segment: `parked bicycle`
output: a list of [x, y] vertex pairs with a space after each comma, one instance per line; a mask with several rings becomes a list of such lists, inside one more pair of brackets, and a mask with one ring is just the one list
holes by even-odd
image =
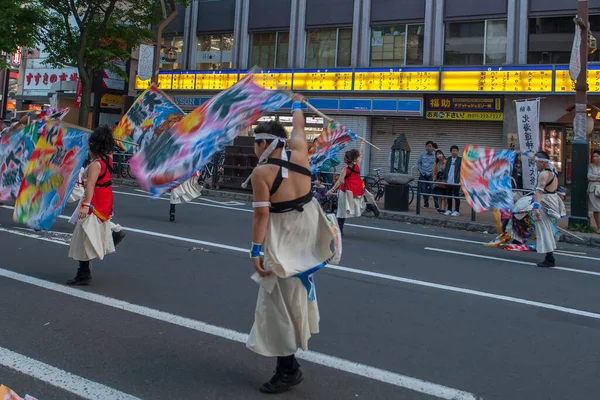
[[[365, 188], [374, 195], [375, 200], [378, 201], [385, 195], [385, 189], [386, 183], [381, 174], [382, 168], [377, 168], [373, 170], [376, 174], [375, 177], [369, 176], [365, 178]], [[414, 181], [408, 183], [409, 197], [409, 206], [414, 200], [415, 196], [417, 192], [417, 183]]]

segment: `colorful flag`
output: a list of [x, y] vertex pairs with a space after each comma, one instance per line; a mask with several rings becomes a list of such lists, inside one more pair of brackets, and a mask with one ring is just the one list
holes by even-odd
[[499, 150], [474, 146], [467, 146], [464, 151], [461, 172], [461, 186], [469, 204], [476, 212], [482, 212], [494, 207], [503, 210], [512, 210], [514, 202], [512, 192], [512, 182], [511, 178], [516, 152], [509, 150]]
[[0, 400], [36, 400], [36, 399], [28, 395], [26, 395], [24, 399], [22, 398], [12, 390], [6, 386], [2, 385], [0, 385]]
[[38, 131], [39, 122], [34, 123], [26, 126], [21, 126], [12, 132], [10, 132], [0, 139], [0, 200], [13, 200], [17, 198], [18, 193], [25, 170], [27, 164], [38, 140]]
[[220, 93], [192, 112], [140, 152], [132, 157], [130, 164], [139, 183], [156, 198], [169, 189], [182, 183], [207, 164], [215, 153], [220, 151], [240, 133], [248, 129], [252, 124], [266, 113], [272, 112], [289, 102], [289, 98], [282, 92], [267, 90], [256, 84], [252, 72], [230, 88]]
[[[166, 131], [183, 118], [184, 114], [182, 110], [163, 92], [155, 86], [152, 85], [139, 96], [125, 115], [114, 129], [113, 136], [117, 139], [129, 141], [138, 144], [140, 147], [133, 150], [137, 151], [145, 146]], [[120, 142], [116, 142], [123, 150], [128, 151], [133, 147], [131, 144]]]
[[22, 223], [36, 229], [49, 230], [63, 210], [70, 194], [75, 186], [78, 175], [88, 154], [88, 144], [89, 132], [80, 127], [69, 125], [56, 120], [50, 120], [46, 125], [43, 132], [27, 165], [15, 206], [13, 218], [16, 222]]
[[311, 172], [314, 174], [318, 173], [322, 166], [326, 161], [334, 156], [345, 147], [349, 143], [357, 139], [359, 137], [355, 133], [348, 129], [344, 126], [334, 121], [330, 121], [325, 128], [322, 133], [309, 147], [308, 153], [309, 155], [309, 163], [311, 167]]

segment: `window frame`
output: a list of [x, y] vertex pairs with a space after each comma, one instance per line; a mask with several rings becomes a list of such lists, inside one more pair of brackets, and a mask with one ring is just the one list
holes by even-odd
[[310, 32], [317, 32], [330, 31], [335, 30], [335, 38], [334, 61], [334, 66], [332, 67], [313, 67], [319, 69], [320, 68], [350, 68], [352, 63], [352, 45], [350, 48], [350, 62], [348, 66], [344, 66], [340, 67], [338, 64], [339, 60], [339, 50], [340, 30], [346, 30], [350, 31], [351, 35], [351, 43], [353, 34], [352, 27], [338, 27], [336, 28], [327, 28], [307, 29], [305, 32], [307, 38], [305, 48], [305, 67], [310, 68], [314, 68], [312, 67], [306, 67], [309, 62], [308, 58], [309, 56], [310, 36]]
[[[425, 26], [425, 23], [403, 23], [405, 24], [393, 25], [383, 25], [371, 26], [371, 42], [369, 48], [369, 66], [373, 68], [373, 48], [372, 44], [373, 34], [374, 30], [378, 29], [382, 29], [388, 27], [399, 26], [403, 26], [405, 30], [404, 39], [404, 51], [402, 63], [397, 66], [405, 67], [411, 65], [423, 65], [424, 61], [424, 56], [421, 60], [421, 64], [407, 64], [408, 45], [409, 33], [409, 27], [417, 26]], [[393, 60], [381, 60], [384, 61], [391, 61], [393, 62], [397, 60], [391, 59]], [[388, 68], [386, 67], [374, 67], [377, 68]]]
[[[502, 21], [506, 22], [508, 30], [508, 22], [507, 18], [489, 18], [491, 19], [479, 20], [448, 21], [444, 23], [444, 50], [443, 65], [446, 65], [446, 42], [447, 36], [448, 24], [456, 24], [471, 23], [484, 22], [483, 42], [482, 65], [506, 65], [508, 43], [507, 43], [505, 47], [505, 59], [504, 63], [500, 64], [494, 64], [486, 63], [487, 55], [487, 49], [488, 45], [487, 41], [488, 37], [488, 22], [495, 22]], [[469, 65], [480, 65], [478, 64], [466, 64]], [[508, 31], [506, 39], [508, 41]]]
[[[203, 71], [207, 69], [199, 69], [198, 64], [212, 64], [210, 63], [202, 63], [197, 61], [198, 53], [203, 52], [199, 49], [200, 45], [200, 37], [210, 37], [210, 38], [218, 36], [219, 38], [219, 61], [214, 63], [220, 64], [218, 70], [229, 70], [233, 69], [233, 61], [226, 62], [232, 66], [228, 68], [222, 68], [223, 60], [223, 51], [231, 51], [233, 56], [233, 50], [235, 46], [235, 37], [233, 32], [228, 32], [224, 33], [196, 34], [196, 42], [194, 58], [194, 62], [195, 70], [199, 70]], [[232, 40], [232, 50], [225, 50], [224, 47], [225, 41], [223, 36], [231, 36]]]
[[280, 51], [279, 47], [280, 43], [280, 34], [288, 34], [288, 57], [289, 55], [289, 31], [258, 31], [256, 32], [250, 32], [250, 47], [249, 58], [251, 62], [253, 55], [253, 51], [255, 46], [253, 42], [254, 42], [254, 35], [258, 35], [269, 34], [275, 33], [274, 51], [273, 56], [273, 65], [265, 68], [269, 69], [284, 69], [288, 67], [289, 63], [286, 59], [286, 64], [287, 66], [283, 68], [279, 68], [277, 65], [278, 60]]

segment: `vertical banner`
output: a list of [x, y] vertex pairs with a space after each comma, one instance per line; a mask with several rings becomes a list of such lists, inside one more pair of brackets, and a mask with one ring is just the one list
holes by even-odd
[[77, 85], [77, 86], [74, 103], [74, 107], [75, 109], [79, 109], [81, 105], [82, 101], [82, 86], [81, 79], [79, 79]]
[[[533, 100], [516, 101], [516, 110], [520, 149], [522, 152], [527, 151], [537, 152], [540, 148], [539, 139], [539, 116], [540, 98]], [[522, 157], [523, 179], [523, 185], [524, 189], [534, 189], [537, 181], [537, 169], [534, 161], [527, 157]]]

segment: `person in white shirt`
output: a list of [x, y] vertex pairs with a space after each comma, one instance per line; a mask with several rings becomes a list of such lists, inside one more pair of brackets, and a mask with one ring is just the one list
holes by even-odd
[[[447, 184], [447, 195], [457, 197], [460, 195], [460, 177], [462, 158], [458, 156], [459, 152], [458, 146], [454, 145], [451, 148], [451, 157], [447, 160], [444, 177]], [[444, 215], [455, 217], [459, 215], [460, 209], [460, 199], [456, 198], [448, 198], [448, 209]], [[454, 201], [454, 211], [452, 211], [453, 203]]]

